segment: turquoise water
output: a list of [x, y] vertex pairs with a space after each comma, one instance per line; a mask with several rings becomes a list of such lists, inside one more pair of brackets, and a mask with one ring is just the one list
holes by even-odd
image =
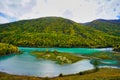
[[25, 47], [27, 48], [23, 47], [19, 47], [20, 50], [29, 52], [36, 51], [46, 51], [47, 50], [52, 51], [56, 50], [60, 52], [65, 52], [79, 54], [91, 54], [96, 52], [105, 51], [112, 51], [112, 48], [31, 48]]
[[45, 60], [39, 60], [35, 58], [37, 57], [30, 55], [31, 50], [32, 51], [43, 51], [47, 49], [51, 51], [56, 50], [58, 50], [60, 52], [68, 52], [76, 54], [91, 54], [95, 52], [98, 52], [102, 50], [103, 52], [103, 49], [98, 49], [82, 48], [29, 48], [19, 47], [19, 49], [23, 51], [23, 54], [17, 55], [12, 55], [0, 57], [0, 71], [2, 72], [6, 72], [12, 74], [23, 75], [27, 75], [43, 77], [54, 77], [59, 75], [60, 73], [65, 74], [70, 74], [77, 73], [81, 71], [90, 70], [88, 69], [93, 69], [93, 65], [90, 62], [90, 60], [85, 59], [77, 62], [73, 64], [68, 64], [60, 65], [55, 63], [55, 61]]
[[117, 64], [119, 62], [115, 60], [101, 60], [101, 63], [108, 64], [112, 64], [110, 65], [114, 64]]

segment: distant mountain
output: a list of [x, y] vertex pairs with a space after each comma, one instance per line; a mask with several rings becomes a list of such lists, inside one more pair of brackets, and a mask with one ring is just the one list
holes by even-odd
[[102, 31], [111, 35], [118, 36], [120, 36], [120, 20], [111, 20], [97, 19], [99, 20], [95, 20], [91, 22], [85, 24], [85, 25], [90, 26], [98, 30]]
[[107, 34], [101, 31], [97, 30], [92, 27], [87, 27], [82, 24], [77, 23], [73, 21], [64, 18], [58, 17], [43, 17], [43, 18], [28, 20], [24, 20], [16, 22], [5, 24], [1, 24], [0, 27], [0, 42], [2, 42], [12, 44], [19, 46], [34, 47], [109, 47], [118, 45], [120, 42], [120, 38], [116, 36], [110, 35]]

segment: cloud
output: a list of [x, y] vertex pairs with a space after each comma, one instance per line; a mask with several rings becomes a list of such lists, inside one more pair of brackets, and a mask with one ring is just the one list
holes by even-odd
[[7, 17], [5, 18], [9, 20], [7, 21], [11, 21], [10, 22], [16, 19], [18, 19], [19, 21], [20, 16], [25, 15], [23, 14], [28, 14], [30, 11], [31, 13], [31, 11], [33, 7], [36, 3], [32, 0], [11, 0], [13, 1], [7, 0], [1, 0], [0, 3], [0, 12], [3, 13], [4, 13], [4, 17]]
[[11, 22], [9, 21], [5, 18], [0, 16], [0, 24], [6, 23]]
[[0, 21], [0, 23], [8, 22], [12, 22], [17, 20], [17, 18], [9, 16], [5, 14], [0, 12], [0, 16], [2, 21]]
[[77, 22], [88, 22], [97, 19], [101, 18], [106, 19], [118, 19], [117, 15], [118, 16], [120, 12], [120, 4], [119, 0], [0, 0], [0, 12], [5, 14], [12, 18], [17, 18], [18, 20], [29, 19], [42, 17], [51, 16], [55, 16], [64, 17], [73, 20]]
[[44, 0], [45, 3], [49, 2], [47, 1], [49, 0]]
[[64, 11], [63, 15], [65, 18], [69, 18], [72, 19], [73, 17], [73, 15], [71, 11], [67, 9], [67, 10]]
[[0, 16], [3, 17], [8, 17], [6, 15], [0, 12]]

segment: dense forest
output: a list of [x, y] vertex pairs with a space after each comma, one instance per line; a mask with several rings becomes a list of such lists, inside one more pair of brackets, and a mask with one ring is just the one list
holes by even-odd
[[111, 20], [97, 19], [99, 20], [95, 20], [91, 22], [87, 23], [84, 24], [91, 27], [92, 27], [96, 29], [104, 32], [109, 34], [110, 35], [119, 36], [120, 38], [120, 20]]
[[97, 30], [92, 27], [88, 27], [82, 24], [77, 23], [73, 21], [59, 17], [43, 17], [43, 18], [28, 20], [24, 20], [16, 22], [11, 23], [3, 24], [0, 25], [0, 42], [5, 43], [7, 43], [12, 44], [17, 46], [34, 47], [111, 47], [118, 46], [120, 43], [120, 37], [118, 36], [111, 35], [107, 34], [104, 32]]
[[8, 54], [12, 54], [20, 52], [19, 51], [17, 47], [9, 44], [1, 43], [0, 44], [0, 56], [7, 55]]

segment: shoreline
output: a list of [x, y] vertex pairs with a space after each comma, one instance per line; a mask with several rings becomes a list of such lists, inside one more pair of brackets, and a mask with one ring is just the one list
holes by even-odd
[[[79, 72], [83, 72], [92, 71], [94, 70], [94, 68], [90, 68], [92, 69], [89, 69], [77, 72], [71, 73], [69, 74], [68, 72], [67, 74], [61, 73], [53, 76], [38, 76], [36, 75], [37, 76], [33, 75], [25, 74], [27, 75], [23, 74], [18, 74], [12, 73], [5, 71], [0, 70], [0, 73], [9, 74], [9, 75], [22, 76], [33, 77], [46, 78], [46, 77], [51, 78], [56, 78], [60, 76], [60, 74], [62, 74], [62, 76], [67, 76], [79, 74]], [[100, 70], [101, 69], [119, 69], [120, 71], [120, 67], [112, 66], [98, 66]]]
[[[77, 73], [73, 74], [65, 75], [61, 73], [59, 76], [55, 77], [50, 77], [52, 78], [45, 76], [47, 77], [39, 77], [33, 76], [19, 75], [9, 74], [4, 72], [0, 72], [0, 76], [3, 76], [0, 78], [4, 78], [2, 79], [6, 78], [6, 75], [8, 79], [10, 78], [12, 79], [10, 79], [11, 80], [14, 79], [12, 80], [17, 80], [19, 78], [22, 80], [22, 77], [24, 79], [28, 79], [29, 78], [31, 80], [35, 80], [33, 79], [38, 80], [42, 80], [46, 79], [53, 80], [57, 80], [59, 78], [63, 78], [59, 80], [67, 80], [65, 79], [69, 80], [68, 79], [71, 78], [70, 80], [73, 80], [71, 79], [75, 77], [82, 80], [84, 80], [84, 79], [80, 78], [82, 77], [86, 78], [86, 80], [91, 80], [89, 77], [90, 77], [89, 75], [92, 75], [97, 74], [94, 76], [90, 78], [96, 79], [97, 77], [97, 75], [105, 77], [107, 80], [107, 76], [110, 78], [111, 78], [112, 72], [115, 72], [113, 76], [116, 76], [112, 78], [119, 78], [114, 80], [116, 80], [120, 79], [120, 73], [119, 75], [120, 69], [112, 68], [100, 68], [100, 70], [96, 71], [92, 70], [94, 69], [90, 70], [89, 70]], [[101, 73], [101, 72], [106, 72], [102, 74]], [[102, 77], [100, 77], [100, 80], [102, 79]], [[16, 76], [18, 78], [15, 79]], [[106, 76], [103, 76], [105, 74]], [[89, 76], [88, 79], [87, 76]], [[99, 80], [98, 78], [97, 80]], [[11, 77], [14, 77], [12, 78]]]

